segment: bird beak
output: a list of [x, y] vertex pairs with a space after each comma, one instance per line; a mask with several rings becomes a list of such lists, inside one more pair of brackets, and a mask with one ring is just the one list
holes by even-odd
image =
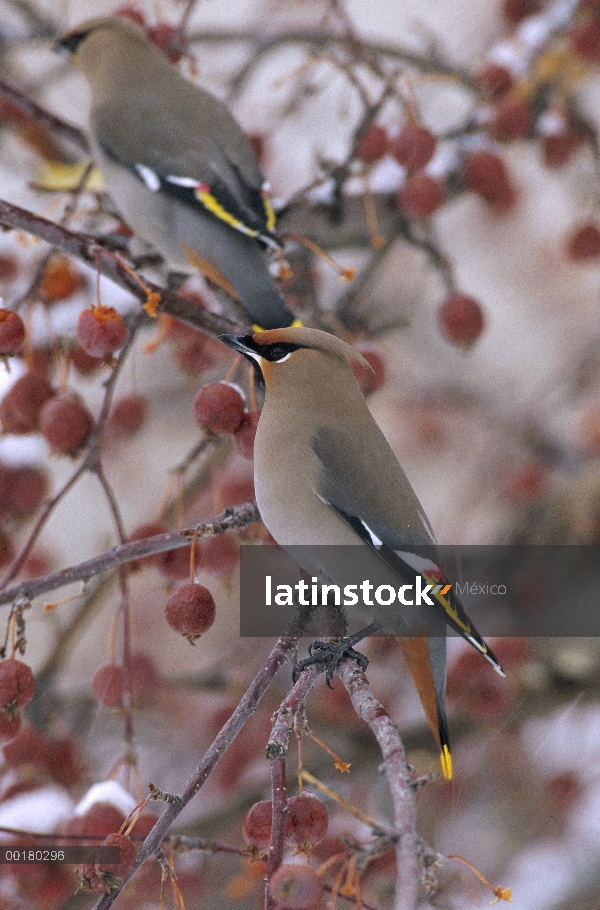
[[256, 353], [253, 347], [250, 346], [253, 341], [252, 336], [246, 335], [223, 334], [219, 336], [219, 340], [234, 350], [248, 357], [256, 357]]
[[71, 31], [57, 39], [52, 46], [53, 51], [64, 56], [69, 56], [75, 52], [76, 52], [78, 46], [85, 36], [85, 33], [75, 31]]

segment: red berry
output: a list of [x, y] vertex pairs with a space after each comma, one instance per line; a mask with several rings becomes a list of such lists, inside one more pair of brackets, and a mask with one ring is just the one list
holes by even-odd
[[242, 395], [236, 387], [226, 382], [218, 382], [205, 385], [199, 392], [193, 402], [193, 410], [196, 421], [199, 426], [210, 431], [218, 436], [232, 434], [240, 427], [244, 416], [244, 400]]
[[547, 464], [536, 459], [522, 459], [514, 464], [501, 481], [501, 491], [505, 498], [516, 505], [521, 505], [527, 503], [536, 498], [547, 488], [548, 476], [548, 468]]
[[74, 455], [81, 449], [87, 440], [94, 426], [93, 418], [85, 406], [74, 393], [61, 393], [46, 403], [42, 409], [40, 416], [40, 430], [54, 453]]
[[252, 459], [254, 451], [254, 442], [260, 416], [260, 412], [246, 412], [240, 425], [233, 435], [233, 445], [236, 452], [241, 456], [248, 459]]
[[92, 692], [96, 701], [101, 705], [108, 707], [117, 707], [122, 705], [124, 684], [124, 672], [123, 667], [113, 664], [106, 664], [97, 668], [93, 675], [91, 683]]
[[493, 101], [498, 100], [513, 84], [513, 76], [507, 68], [501, 65], [490, 62], [484, 66], [476, 78], [477, 85], [482, 94], [487, 98]]
[[371, 124], [367, 129], [361, 138], [358, 145], [356, 156], [359, 160], [365, 163], [372, 163], [380, 159], [386, 153], [388, 141], [388, 135], [385, 128], [376, 124]]
[[219, 501], [219, 508], [224, 507], [231, 507], [255, 500], [256, 496], [253, 479], [250, 477], [228, 475], [220, 483], [216, 491]]
[[363, 394], [369, 394], [381, 388], [385, 380], [385, 368], [380, 354], [377, 349], [366, 343], [359, 342], [354, 345], [371, 366], [373, 370], [367, 370], [353, 360], [349, 363]]
[[316, 844], [326, 836], [328, 828], [328, 813], [324, 804], [319, 798], [312, 794], [305, 792], [292, 797], [288, 801], [289, 827], [287, 838], [290, 843], [301, 845]]
[[[158, 523], [148, 523], [139, 526], [132, 531], [128, 538], [128, 542], [133, 542], [166, 533], [166, 528]], [[164, 560], [166, 553], [158, 553], [143, 557], [130, 563], [131, 567], [136, 569], [146, 565], [154, 565], [158, 567]]]
[[6, 468], [0, 472], [0, 512], [9, 515], [13, 518], [22, 520], [32, 517], [37, 511], [48, 494], [48, 476], [42, 469], [29, 466]]
[[35, 680], [30, 667], [26, 664], [13, 658], [0, 661], [0, 710], [9, 715], [13, 714], [17, 708], [21, 708], [30, 703], [34, 696], [35, 690]]
[[143, 27], [145, 26], [144, 14], [135, 5], [125, 4], [112, 11], [112, 15], [130, 19]]
[[140, 840], [146, 838], [158, 820], [159, 817], [149, 812], [142, 812], [138, 817], [131, 832], [132, 837]]
[[15, 768], [23, 764], [28, 765], [45, 766], [47, 754], [47, 742], [44, 736], [37, 728], [28, 725], [22, 728], [15, 739], [4, 747], [4, 761], [8, 767]]
[[25, 326], [19, 314], [8, 309], [0, 308], [0, 355], [11, 356], [19, 353], [22, 349], [25, 338]]
[[147, 32], [148, 36], [153, 43], [165, 54], [172, 63], [178, 63], [182, 58], [187, 48], [185, 38], [176, 26], [171, 25], [165, 22], [161, 22], [154, 26], [148, 27]]
[[575, 52], [585, 60], [594, 64], [600, 63], [600, 23], [594, 18], [590, 18], [582, 21], [574, 26], [569, 35], [571, 44]]
[[449, 342], [466, 349], [470, 348], [482, 333], [484, 325], [484, 318], [480, 304], [474, 298], [459, 292], [454, 292], [448, 296], [439, 309], [438, 320], [442, 333]]
[[541, 0], [503, 0], [502, 7], [502, 12], [505, 19], [510, 25], [516, 25], [523, 19], [540, 11], [542, 4]]
[[209, 590], [203, 586], [198, 584], [189, 583], [178, 586], [168, 599], [165, 612], [168, 624], [177, 632], [185, 636], [192, 642], [211, 627], [215, 618], [215, 603]]
[[396, 200], [401, 210], [409, 217], [424, 217], [432, 214], [443, 202], [445, 198], [445, 186], [441, 180], [424, 173], [416, 173], [409, 176], [396, 195]]
[[128, 338], [128, 331], [122, 317], [114, 308], [106, 306], [94, 306], [81, 312], [77, 327], [77, 338], [82, 348], [91, 356], [103, 358], [109, 357], [122, 347]]
[[43, 376], [37, 373], [29, 372], [18, 379], [0, 402], [0, 418], [4, 432], [9, 433], [24, 434], [36, 431], [39, 426], [40, 412], [47, 401], [53, 397], [55, 392], [48, 380]]
[[123, 877], [132, 869], [136, 854], [136, 849], [132, 840], [126, 835], [115, 833], [110, 833], [104, 840], [102, 846], [113, 847], [118, 847], [120, 855], [118, 863], [107, 863], [99, 862], [95, 864], [96, 873], [100, 875], [109, 872], [119, 878]]
[[141, 703], [146, 702], [154, 694], [159, 682], [159, 676], [156, 668], [151, 658], [143, 652], [131, 655], [129, 663], [129, 679], [132, 698], [134, 702]]
[[232, 534], [224, 533], [207, 538], [200, 543], [199, 551], [203, 570], [213, 575], [218, 576], [230, 574], [239, 563], [240, 553], [240, 546], [238, 541]]
[[73, 816], [64, 825], [64, 833], [74, 835], [84, 835], [88, 837], [105, 837], [111, 833], [116, 832], [123, 824], [124, 816], [116, 807], [109, 803], [103, 802], [95, 802], [83, 815]]
[[0, 282], [10, 283], [15, 279], [18, 273], [18, 262], [15, 256], [5, 253], [0, 253]]
[[21, 714], [16, 711], [10, 714], [0, 711], [0, 746], [10, 742], [18, 735], [21, 728], [22, 721]]
[[313, 869], [305, 865], [281, 864], [270, 879], [268, 890], [270, 896], [281, 910], [318, 910], [321, 906], [324, 894], [324, 889], [322, 883]]
[[397, 135], [388, 142], [388, 152], [402, 165], [410, 170], [418, 170], [424, 167], [430, 160], [434, 153], [437, 141], [434, 135], [427, 129], [417, 123], [408, 122]]
[[255, 133], [248, 136], [251, 145], [255, 156], [258, 162], [262, 165], [264, 165], [265, 141], [264, 137], [257, 133]]
[[89, 376], [102, 367], [104, 363], [103, 359], [99, 357], [93, 357], [85, 351], [82, 347], [78, 345], [69, 351], [69, 359], [72, 364], [79, 375], [84, 376]]
[[55, 257], [46, 266], [42, 280], [38, 289], [39, 296], [45, 301], [50, 302], [66, 299], [85, 286], [85, 280], [74, 268], [66, 257]]
[[542, 148], [544, 164], [549, 168], [558, 168], [563, 166], [569, 161], [573, 154], [584, 141], [584, 137], [581, 132], [567, 125], [564, 130], [556, 133], [551, 133], [542, 137]]
[[272, 823], [272, 802], [269, 800], [262, 800], [253, 804], [246, 814], [244, 819], [242, 828], [244, 838], [247, 844], [264, 852], [268, 847], [270, 842]]
[[147, 411], [147, 400], [143, 395], [131, 394], [118, 399], [114, 405], [108, 421], [108, 429], [116, 437], [133, 435], [141, 429], [145, 422]]
[[78, 749], [74, 741], [69, 737], [64, 737], [57, 740], [47, 740], [45, 766], [55, 779], [68, 788], [80, 783], [82, 776], [82, 763]]
[[531, 110], [526, 101], [505, 96], [497, 105], [492, 119], [488, 127], [491, 134], [501, 141], [509, 141], [527, 136], [532, 129], [533, 121]]
[[581, 262], [598, 257], [600, 254], [600, 230], [594, 223], [587, 223], [576, 229], [569, 239], [567, 247], [567, 254], [568, 258], [575, 262]]
[[501, 156], [493, 152], [483, 150], [470, 153], [465, 158], [463, 167], [462, 178], [464, 185], [489, 201], [495, 199], [509, 182], [509, 177], [507, 169]]

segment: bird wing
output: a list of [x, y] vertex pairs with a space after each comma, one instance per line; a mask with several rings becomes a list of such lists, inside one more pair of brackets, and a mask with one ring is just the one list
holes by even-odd
[[435, 539], [416, 496], [398, 464], [391, 477], [397, 482], [381, 491], [380, 502], [372, 488], [367, 489], [363, 479], [374, 470], [369, 447], [350, 434], [327, 427], [320, 427], [313, 437], [312, 446], [321, 468], [317, 482], [317, 493], [399, 577], [404, 583], [415, 585], [418, 574], [426, 585], [432, 585], [428, 595], [448, 625], [481, 653], [500, 674], [504, 675], [500, 664], [475, 628], [441, 567]]
[[[274, 233], [275, 215], [270, 203], [259, 167], [247, 153], [243, 161], [238, 148], [245, 140], [237, 123], [232, 155], [225, 150], [219, 136], [210, 137], [200, 123], [190, 123], [179, 108], [168, 109], [153, 95], [132, 90], [107, 104], [101, 105], [92, 112], [91, 123], [95, 139], [104, 155], [128, 169], [153, 192], [160, 192], [204, 214], [208, 213], [248, 236], [254, 237], [265, 246], [279, 248], [280, 244]], [[211, 97], [210, 102], [221, 104]]]

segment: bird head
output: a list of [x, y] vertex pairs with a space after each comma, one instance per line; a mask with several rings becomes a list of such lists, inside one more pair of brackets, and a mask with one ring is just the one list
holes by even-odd
[[270, 330], [247, 335], [221, 335], [219, 340], [245, 356], [256, 369], [268, 390], [270, 386], [291, 380], [296, 381], [302, 375], [317, 378], [316, 374], [325, 373], [341, 368], [348, 371], [347, 360], [355, 361], [368, 370], [373, 369], [361, 354], [345, 342], [331, 334], [320, 330], [302, 327], [290, 327]]
[[67, 32], [54, 43], [53, 50], [69, 57], [85, 75], [90, 75], [99, 62], [105, 59], [107, 54], [116, 55], [122, 60], [130, 58], [137, 46], [145, 53], [151, 45], [143, 28], [131, 19], [119, 16], [105, 16], [91, 18]]

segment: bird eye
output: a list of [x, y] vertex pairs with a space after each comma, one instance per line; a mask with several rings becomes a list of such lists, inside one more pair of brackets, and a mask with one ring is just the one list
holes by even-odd
[[282, 346], [275, 346], [271, 348], [270, 355], [270, 359], [273, 361], [279, 361], [283, 359], [291, 352]]

